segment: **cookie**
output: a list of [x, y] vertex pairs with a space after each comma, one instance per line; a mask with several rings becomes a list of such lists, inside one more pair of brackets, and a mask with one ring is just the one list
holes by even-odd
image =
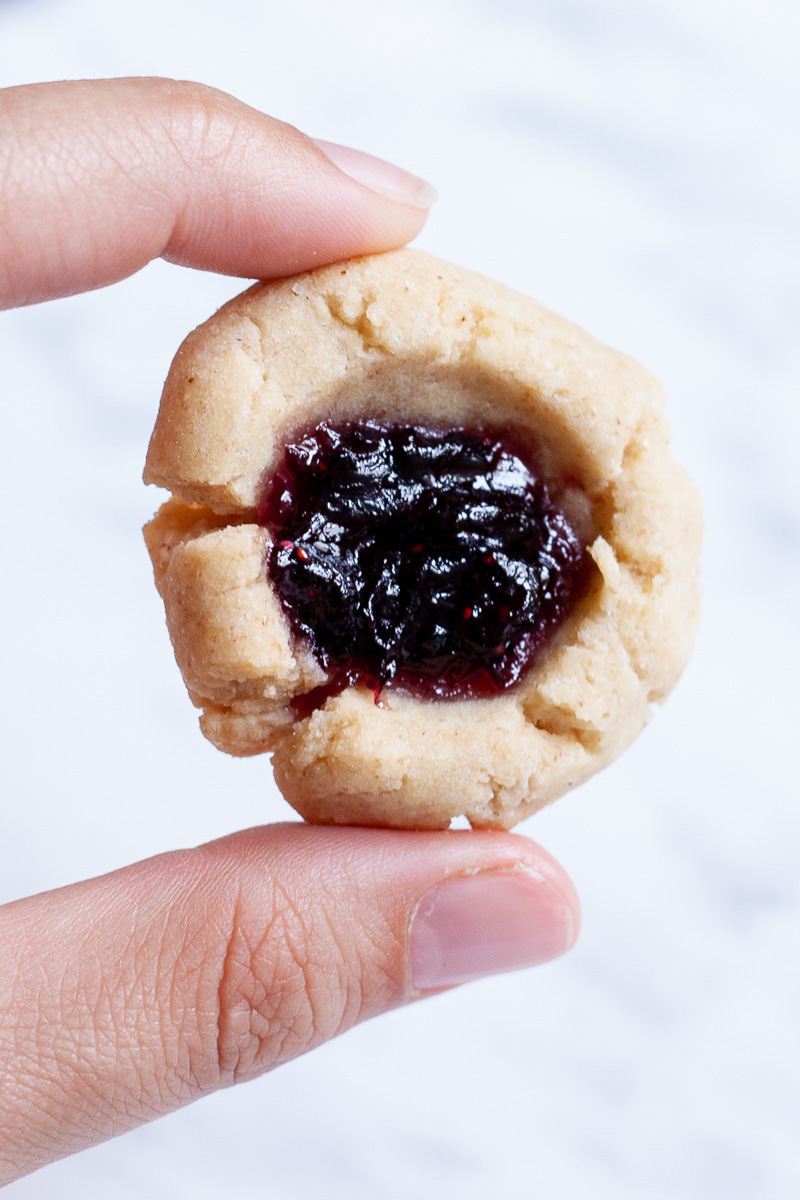
[[[144, 476], [174, 494], [144, 530], [177, 659], [206, 736], [219, 748], [238, 755], [272, 752], [277, 781], [288, 801], [309, 821], [441, 829], [463, 814], [474, 827], [509, 827], [606, 766], [630, 743], [677, 680], [691, 650], [698, 618], [700, 511], [695, 488], [669, 454], [661, 390], [642, 367], [526, 297], [419, 252], [400, 250], [249, 288], [186, 339], [169, 370]], [[338, 489], [312, 493], [309, 480], [321, 469], [337, 475]], [[443, 479], [458, 480], [466, 500], [454, 499]], [[513, 527], [516, 549], [502, 541]], [[425, 455], [439, 467], [419, 468]]]

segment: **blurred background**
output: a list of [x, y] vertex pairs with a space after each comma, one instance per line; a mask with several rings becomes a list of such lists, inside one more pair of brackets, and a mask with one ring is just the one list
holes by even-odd
[[[252, 1197], [286, 1200], [468, 1200], [546, 1196], [554, 1200], [779, 1200], [800, 1194], [796, 1136], [800, 1115], [796, 734], [800, 577], [798, 273], [800, 11], [795, 0], [245, 0], [230, 5], [191, 0], [0, 0], [0, 86], [63, 78], [158, 74], [209, 82], [315, 135], [382, 155], [431, 180], [442, 192], [419, 246], [531, 294], [642, 361], [666, 385], [677, 455], [700, 484], [706, 506], [705, 611], [697, 653], [672, 699], [628, 754], [598, 778], [520, 827], [564, 861], [582, 896], [586, 921], [579, 946], [560, 963], [471, 986], [371, 1023], [263, 1079], [214, 1098], [11, 1186], [15, 1200]], [[107, 291], [0, 315], [2, 546], [2, 729], [5, 802], [0, 847], [0, 900], [47, 889], [249, 825], [293, 816], [276, 792], [267, 760], [228, 760], [201, 738], [171, 652], [140, 529], [160, 501], [139, 479], [162, 382], [182, 336], [244, 285], [158, 263]]]

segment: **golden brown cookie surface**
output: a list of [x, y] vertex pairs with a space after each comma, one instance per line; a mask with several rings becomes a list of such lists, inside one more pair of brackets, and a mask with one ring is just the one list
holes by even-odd
[[[510, 826], [605, 765], [630, 742], [674, 684], [691, 650], [698, 610], [697, 556], [700, 520], [695, 490], [668, 454], [660, 388], [639, 366], [533, 302], [482, 278], [408, 249], [249, 289], [188, 337], [171, 366], [144, 476], [175, 495], [145, 530], [175, 650], [205, 734], [219, 747], [237, 755], [273, 750], [277, 780], [290, 803], [310, 820], [426, 828], [444, 827], [459, 813], [478, 826]], [[593, 578], [583, 599], [518, 686], [497, 698], [433, 701], [390, 690], [387, 707], [377, 707], [369, 689], [353, 686], [304, 716], [291, 701], [325, 682], [325, 671], [291, 629], [264, 570], [270, 535], [257, 521], [258, 500], [290, 434], [324, 420], [335, 423], [365, 419], [456, 427], [501, 426], [535, 441], [546, 476], [574, 479], [580, 486]]]

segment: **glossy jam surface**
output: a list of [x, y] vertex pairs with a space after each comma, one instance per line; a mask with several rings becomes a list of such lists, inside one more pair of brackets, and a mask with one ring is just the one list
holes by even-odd
[[[323, 424], [293, 439], [265, 491], [259, 514], [274, 540], [266, 569], [297, 635], [307, 638], [332, 681], [322, 691], [326, 696], [357, 680], [379, 694], [386, 685], [400, 686], [420, 696], [447, 698], [496, 695], [516, 683], [585, 585], [587, 555], [576, 533], [518, 448], [494, 431], [446, 431], [363, 422], [337, 426]], [[325, 696], [309, 697], [311, 707]]]

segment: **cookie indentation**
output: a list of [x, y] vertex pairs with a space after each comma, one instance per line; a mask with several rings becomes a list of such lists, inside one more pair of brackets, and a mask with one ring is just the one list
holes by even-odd
[[555, 502], [526, 452], [496, 430], [440, 430], [367, 421], [338, 425], [324, 423], [292, 439], [265, 491], [258, 515], [274, 539], [266, 570], [298, 636], [306, 638], [331, 679], [326, 692], [359, 681], [378, 693], [390, 683], [425, 698], [491, 697], [513, 686], [530, 667], [538, 651], [585, 588], [589, 561], [581, 538]]

